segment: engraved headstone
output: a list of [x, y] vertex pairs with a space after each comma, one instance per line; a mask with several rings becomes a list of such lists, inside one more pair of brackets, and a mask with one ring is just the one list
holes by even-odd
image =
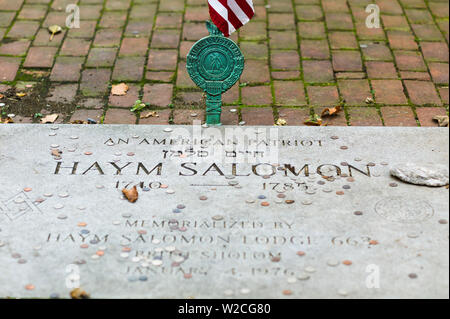
[[[413, 159], [415, 163], [448, 165], [448, 130], [436, 128], [332, 128], [278, 127], [256, 128], [171, 126], [171, 131], [162, 126], [99, 126], [15, 125], [0, 125], [0, 297], [45, 298], [56, 296], [67, 298], [73, 289], [80, 287], [94, 298], [426, 298], [449, 298], [449, 270], [448, 188], [407, 184], [390, 175], [390, 168]], [[121, 189], [137, 187], [139, 199], [133, 204], [124, 198]]]

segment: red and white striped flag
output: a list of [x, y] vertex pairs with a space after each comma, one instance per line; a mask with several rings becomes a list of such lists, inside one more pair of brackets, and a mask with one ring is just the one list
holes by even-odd
[[245, 24], [254, 16], [255, 12], [252, 0], [208, 0], [211, 18], [213, 22], [223, 34], [227, 37]]

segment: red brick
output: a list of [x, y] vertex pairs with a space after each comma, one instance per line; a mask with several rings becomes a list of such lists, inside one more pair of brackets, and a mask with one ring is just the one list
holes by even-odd
[[307, 90], [309, 98], [310, 105], [325, 106], [332, 106], [336, 105], [339, 101], [339, 95], [336, 86], [308, 86]]
[[433, 120], [433, 117], [438, 116], [443, 116], [447, 115], [447, 112], [445, 108], [441, 107], [416, 107], [416, 112], [420, 125], [424, 127], [438, 127], [438, 122]]
[[115, 47], [119, 46], [121, 38], [122, 32], [122, 31], [118, 29], [101, 29], [97, 31], [94, 42], [94, 46], [99, 47]]
[[248, 86], [242, 88], [242, 100], [243, 104], [248, 105], [270, 105], [273, 103], [272, 99], [272, 95], [271, 91], [270, 86], [264, 86], [248, 87]]
[[205, 115], [205, 111], [203, 110], [178, 109], [173, 111], [173, 120], [174, 124], [179, 125], [193, 125], [195, 120], [196, 121], [201, 121], [201, 123], [204, 123]]
[[240, 93], [239, 86], [240, 85], [236, 84], [229, 90], [222, 95], [223, 103], [226, 104], [235, 104], [239, 103], [239, 95]]
[[91, 43], [90, 41], [86, 40], [79, 39], [67, 38], [64, 42], [60, 52], [60, 55], [71, 56], [85, 56], [88, 54]]
[[[30, 20], [39, 20], [46, 16], [47, 8], [46, 6], [36, 5], [24, 5], [18, 16], [19, 19]], [[1, 12], [0, 15], [1, 17]]]
[[434, 82], [438, 84], [443, 84], [448, 85], [449, 81], [449, 64], [447, 63], [442, 63], [432, 62], [434, 63], [429, 63], [429, 67], [430, 71], [433, 81]]
[[145, 63], [146, 62], [145, 57], [124, 57], [117, 59], [115, 64], [112, 79], [115, 81], [135, 81], [137, 82], [142, 80], [144, 71]]
[[129, 110], [125, 109], [110, 109], [112, 108], [108, 109], [105, 115], [104, 124], [136, 124], [137, 120], [137, 119], [136, 115]]
[[329, 39], [331, 44], [331, 48], [334, 49], [357, 49], [358, 45], [355, 34], [352, 32], [330, 32], [329, 35]]
[[448, 62], [449, 60], [449, 51], [448, 47], [445, 43], [439, 42], [421, 42], [420, 44], [425, 60], [434, 61], [444, 62]]
[[25, 0], [17, 0], [13, 1], [9, 0], [0, 0], [0, 8], [2, 8], [2, 10], [16, 11], [20, 9], [24, 1]]
[[402, 126], [413, 127], [418, 126], [413, 113], [410, 107], [403, 107], [395, 106], [393, 107], [382, 107], [381, 110], [385, 126]]
[[172, 13], [158, 13], [156, 21], [156, 28], [181, 28], [182, 22], [182, 14], [180, 13], [170, 12]]
[[322, 22], [299, 22], [298, 25], [298, 33], [301, 38], [315, 38], [313, 39], [322, 38], [326, 38], [325, 28], [325, 24]]
[[403, 87], [401, 81], [397, 80], [373, 80], [371, 81], [375, 96], [375, 102], [382, 104], [407, 104], [407, 100], [405, 94], [404, 96]]
[[110, 106], [131, 108], [139, 98], [139, 96], [140, 86], [133, 84], [128, 84], [129, 90], [128, 88], [127, 94], [122, 96], [118, 96], [110, 94], [109, 99], [109, 103], [108, 103]]
[[108, 69], [87, 69], [82, 72], [82, 77], [80, 86], [80, 90], [83, 95], [93, 97], [100, 96], [104, 96], [107, 92], [111, 74], [111, 71]]
[[400, 71], [400, 75], [403, 80], [416, 80], [431, 81], [431, 78], [428, 72], [423, 72], [405, 71]]
[[180, 88], [198, 88], [195, 84], [191, 79], [187, 71], [185, 62], [180, 62], [178, 68], [176, 86]]
[[[224, 106], [226, 107], [222, 107], [221, 120], [222, 125], [238, 125], [239, 120], [238, 113], [236, 108], [231, 106]], [[235, 112], [231, 112], [231, 110], [236, 110]]]
[[339, 80], [338, 85], [341, 93], [344, 100], [347, 105], [365, 105], [365, 102], [368, 97], [373, 98], [371, 93], [369, 84], [367, 80], [359, 80], [353, 79], [351, 80]]
[[391, 52], [387, 45], [382, 43], [365, 43], [365, 47], [362, 48], [363, 55], [365, 60], [373, 60], [392, 61], [393, 59]]
[[326, 60], [320, 61], [312, 61], [305, 60], [307, 61], [303, 61], [303, 68], [304, 78], [305, 82], [312, 83], [328, 83], [334, 81], [334, 76], [332, 66], [330, 62]]
[[441, 103], [436, 91], [435, 87], [432, 82], [424, 81], [414, 81], [408, 80], [404, 82], [406, 87], [412, 103], [416, 105], [426, 105], [430, 104], [435, 105], [440, 105]]
[[281, 70], [298, 70], [300, 67], [300, 59], [297, 51], [272, 51], [271, 54], [271, 63], [272, 69]]
[[357, 51], [332, 51], [333, 65], [333, 69], [336, 71], [362, 71], [362, 63], [360, 53]]
[[210, 17], [208, 8], [204, 6], [200, 6], [198, 7], [186, 7], [185, 14], [185, 20], [188, 21], [193, 21], [202, 22], [208, 20]]
[[24, 63], [24, 67], [31, 68], [52, 68], [54, 58], [58, 48], [48, 47], [32, 47], [29, 51], [26, 59]]
[[298, 49], [297, 37], [295, 33], [294, 32], [280, 31], [275, 31], [271, 30], [273, 31], [269, 31], [269, 41], [271, 49]]
[[366, 62], [366, 66], [368, 77], [372, 79], [397, 79], [398, 77], [397, 72], [395, 66], [392, 62]]
[[449, 103], [449, 88], [447, 87], [442, 87], [438, 89], [440, 95], [443, 102], [448, 105]]
[[292, 13], [273, 13], [269, 15], [269, 29], [272, 30], [289, 30], [294, 29], [296, 25], [295, 23], [294, 14]]
[[16, 20], [16, 22], [15, 22], [10, 30], [7, 35], [10, 38], [31, 38], [35, 35], [39, 28], [39, 22], [33, 21], [24, 21]]
[[301, 48], [300, 53], [301, 51], [302, 58], [321, 59], [329, 59], [330, 56], [328, 42], [325, 40], [303, 40], [301, 43]]
[[298, 71], [273, 71], [272, 73], [271, 71], [272, 77], [273, 79], [278, 80], [296, 80], [300, 79], [300, 72]]
[[16, 77], [17, 72], [19, 69], [20, 62], [20, 58], [17, 58], [0, 56], [0, 70], [2, 70], [2, 74], [0, 76], [0, 80], [5, 81], [13, 81]]
[[96, 28], [96, 21], [80, 21], [80, 28], [73, 28], [68, 31], [68, 37], [71, 38], [85, 38], [90, 39], [94, 36]]
[[353, 22], [350, 14], [346, 13], [326, 13], [326, 20], [327, 26], [329, 30], [352, 30], [353, 28]]
[[89, 67], [111, 67], [113, 66], [116, 59], [117, 53], [118, 48], [92, 48], [89, 53], [89, 55], [86, 62], [86, 66]]
[[442, 35], [440, 31], [435, 25], [427, 24], [413, 24], [412, 27], [416, 35], [419, 39], [419, 40], [426, 41], [441, 41], [443, 40]]
[[154, 71], [147, 71], [146, 75], [146, 79], [150, 81], [161, 82], [172, 82], [174, 78], [175, 74], [174, 72]]
[[121, 48], [119, 52], [119, 56], [146, 56], [148, 48], [149, 42], [150, 41], [146, 38], [124, 38], [122, 42]]
[[175, 70], [177, 65], [177, 50], [150, 50], [148, 65], [148, 69], [161, 71], [162, 70]]
[[270, 82], [270, 78], [269, 67], [266, 61], [256, 60], [245, 60], [245, 66], [244, 71], [241, 77], [241, 83], [266, 83]]
[[422, 57], [420, 53], [416, 51], [394, 51], [394, 53], [397, 65], [399, 69], [399, 70], [406, 71], [426, 71], [427, 69]]
[[167, 107], [172, 102], [173, 86], [172, 84], [156, 84], [150, 85], [148, 84], [144, 86], [144, 91], [143, 102], [148, 103], [153, 106], [162, 107]]
[[269, 107], [262, 108], [256, 107], [246, 107], [241, 109], [242, 120], [245, 121], [246, 125], [253, 125], [270, 126], [274, 125], [273, 109]]
[[25, 56], [30, 45], [31, 41], [27, 40], [19, 40], [11, 42], [0, 44], [0, 54], [4, 55]]
[[310, 113], [310, 108], [279, 108], [278, 110], [279, 118], [286, 120], [288, 126], [304, 126], [304, 122], [309, 119]]
[[77, 82], [80, 78], [80, 73], [84, 59], [77, 57], [58, 57], [52, 69], [50, 77], [50, 81], [73, 82]]
[[274, 81], [275, 100], [277, 105], [290, 106], [297, 106], [306, 105], [306, 100], [305, 96], [303, 83], [299, 81]]
[[267, 26], [265, 22], [261, 22], [253, 21], [254, 22], [250, 24], [250, 23], [246, 25], [246, 27], [239, 30], [239, 37], [243, 39], [244, 40], [263, 40], [267, 39]]
[[304, 5], [302, 6], [296, 6], [296, 10], [298, 19], [301, 20], [312, 21], [316, 21], [323, 20], [323, 13], [321, 7], [317, 5]]
[[178, 30], [156, 30], [154, 34], [153, 35], [151, 46], [153, 48], [172, 48], [174, 49], [178, 48], [179, 43], [180, 39], [180, 31]]
[[123, 28], [126, 22], [127, 16], [127, 12], [104, 12], [99, 22], [99, 27], [104, 28]]
[[182, 35], [183, 40], [186, 40], [197, 41], [202, 38], [208, 35], [208, 32], [205, 27], [203, 23], [185, 23], [183, 29], [183, 37]]
[[[172, 113], [172, 109], [165, 109], [163, 110], [158, 110], [157, 112], [158, 116], [156, 117], [150, 117], [142, 119], [139, 119], [139, 124], [142, 125], [167, 125], [169, 124], [169, 120]], [[142, 113], [145, 114], [145, 113], [146, 112]]]
[[383, 125], [377, 109], [374, 107], [350, 107], [347, 109], [349, 116], [349, 121], [351, 126], [381, 126]]

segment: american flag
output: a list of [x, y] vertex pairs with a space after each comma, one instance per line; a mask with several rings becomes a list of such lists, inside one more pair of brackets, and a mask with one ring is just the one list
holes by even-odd
[[223, 34], [228, 37], [232, 33], [245, 24], [254, 16], [255, 12], [252, 0], [208, 0], [211, 18], [214, 23]]

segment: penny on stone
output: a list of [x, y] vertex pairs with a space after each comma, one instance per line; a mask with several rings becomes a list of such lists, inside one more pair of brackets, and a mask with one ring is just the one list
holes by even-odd
[[22, 190], [25, 192], [31, 192], [32, 190], [32, 188], [27, 187]]
[[345, 260], [341, 263], [347, 266], [349, 266], [353, 264], [353, 262], [349, 260]]
[[341, 263], [337, 260], [335, 259], [331, 259], [327, 261], [327, 265], [331, 267], [335, 267], [339, 265]]
[[399, 186], [398, 185], [398, 184], [394, 182], [392, 183], [390, 183], [389, 186], [394, 188]]
[[446, 219], [442, 219], [438, 221], [440, 222], [438, 223], [443, 224], [448, 224], [448, 221]]
[[296, 254], [299, 256], [304, 256], [307, 254], [303, 251], [298, 251]]
[[349, 185], [343, 185], [342, 188], [347, 190], [352, 188], [351, 187], [350, 185]]
[[337, 136], [331, 136], [331, 139], [336, 140], [340, 138]]
[[92, 152], [88, 151], [84, 152], [84, 154], [88, 156], [89, 156], [93, 154]]
[[255, 203], [255, 200], [251, 199], [247, 199], [246, 202], [246, 203], [250, 204]]
[[417, 279], [418, 277], [419, 276], [415, 273], [411, 273], [407, 276], [409, 276], [409, 278], [413, 279]]
[[341, 196], [345, 194], [345, 192], [341, 191], [337, 191], [336, 194]]
[[340, 149], [343, 150], [348, 150], [348, 146], [341, 146]]
[[201, 196], [200, 195], [199, 200], [203, 201], [206, 201], [208, 199], [207, 196]]
[[354, 215], [358, 216], [362, 216], [363, 214], [363, 212], [361, 211], [356, 211], [355, 210]]
[[289, 205], [296, 203], [295, 202], [295, 200], [286, 200], [285, 203]]
[[266, 207], [270, 206], [270, 203], [268, 202], [263, 202], [262, 201], [261, 206]]

